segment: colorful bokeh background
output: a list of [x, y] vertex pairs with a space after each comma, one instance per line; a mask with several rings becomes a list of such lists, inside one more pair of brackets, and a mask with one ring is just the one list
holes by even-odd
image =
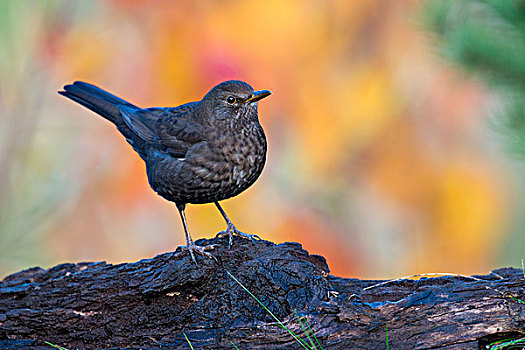
[[[325, 256], [334, 275], [367, 278], [385, 278], [428, 272], [484, 273], [503, 265], [520, 266], [525, 241], [523, 237], [523, 160], [506, 152], [490, 121], [498, 99], [474, 76], [467, 76], [445, 61], [421, 21], [421, 1], [329, 1], [313, 0], [141, 1], [123, 0], [101, 1], [56, 1], [0, 0], [0, 252], [0, 276], [34, 265], [48, 267], [61, 262], [99, 261], [120, 262], [150, 257], [185, 243], [182, 227], [174, 205], [157, 196], [148, 186], [143, 163], [110, 123], [55, 93], [65, 84], [77, 80], [92, 82], [140, 106], [173, 106], [200, 99], [213, 85], [228, 79], [242, 79], [257, 89], [271, 89], [275, 94], [259, 104], [259, 115], [269, 141], [268, 161], [261, 178], [246, 192], [222, 204], [238, 228], [276, 242], [299, 241], [308, 252]], [[190, 205], [186, 211], [193, 238], [212, 237], [225, 226], [214, 205]]]

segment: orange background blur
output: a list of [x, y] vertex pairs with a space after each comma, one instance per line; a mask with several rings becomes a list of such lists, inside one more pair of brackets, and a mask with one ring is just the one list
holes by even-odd
[[[519, 265], [524, 244], [519, 213], [523, 188], [517, 159], [505, 154], [496, 133], [489, 126], [490, 107], [498, 102], [481, 84], [445, 63], [420, 22], [420, 1], [229, 0], [225, 1], [13, 1], [0, 1], [0, 74], [0, 275], [33, 265], [50, 266], [58, 263], [105, 260], [109, 262], [132, 261], [169, 251], [186, 242], [176, 207], [156, 195], [148, 186], [144, 164], [110, 123], [55, 93], [65, 84], [78, 80], [94, 83], [140, 106], [174, 106], [202, 98], [211, 87], [224, 80], [241, 79], [258, 89], [271, 89], [275, 94], [259, 103], [259, 116], [269, 141], [268, 162], [260, 179], [246, 192], [222, 204], [237, 228], [275, 242], [296, 241], [311, 253], [326, 256], [333, 275], [382, 278], [429, 272], [485, 273], [504, 264]], [[189, 205], [187, 215], [192, 238], [212, 237], [225, 226], [214, 205]]]

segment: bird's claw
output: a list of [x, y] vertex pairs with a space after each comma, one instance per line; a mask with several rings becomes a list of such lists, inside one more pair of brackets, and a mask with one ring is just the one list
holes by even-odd
[[217, 260], [214, 255], [206, 251], [208, 250], [212, 250], [212, 249], [219, 245], [215, 244], [204, 246], [199, 246], [192, 243], [181, 247], [182, 250], [188, 250], [193, 261], [197, 264], [196, 258], [195, 257], [194, 252], [200, 254], [209, 258], [213, 258], [216, 262]]
[[222, 238], [226, 236], [226, 234], [229, 238], [229, 248], [231, 247], [232, 243], [233, 235], [235, 235], [239, 236], [243, 238], [250, 239], [254, 244], [258, 241], [262, 240], [258, 235], [254, 234], [248, 234], [243, 232], [239, 230], [232, 224], [228, 224], [228, 226], [226, 230], [219, 232], [216, 236], [216, 238]]

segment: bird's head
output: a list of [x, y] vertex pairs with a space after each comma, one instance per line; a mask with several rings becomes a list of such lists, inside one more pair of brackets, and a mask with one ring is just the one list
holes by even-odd
[[268, 90], [255, 91], [250, 85], [245, 82], [234, 80], [221, 83], [210, 90], [202, 100], [203, 106], [208, 115], [210, 121], [214, 124], [227, 124], [232, 127], [241, 126], [247, 123], [258, 120], [257, 111], [257, 101], [258, 101], [272, 94], [272, 92]]

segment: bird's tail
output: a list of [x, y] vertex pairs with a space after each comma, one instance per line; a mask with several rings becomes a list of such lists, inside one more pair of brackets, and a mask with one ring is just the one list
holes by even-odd
[[[77, 81], [70, 85], [64, 86], [64, 91], [59, 91], [58, 93], [65, 96], [89, 109], [115, 124], [117, 128], [126, 139], [127, 141], [144, 160], [147, 158], [148, 144], [133, 128], [132, 121], [129, 120], [129, 116], [123, 115], [123, 110], [129, 114], [133, 115], [132, 111], [138, 111], [140, 108], [116, 96], [93, 85], [83, 82]], [[134, 123], [141, 125], [140, 120]]]
[[58, 93], [65, 96], [89, 109], [107, 119], [115, 124], [119, 127], [124, 123], [122, 116], [119, 109], [120, 106], [126, 106], [137, 109], [137, 107], [118, 97], [93, 85], [83, 82], [77, 81], [70, 85], [64, 86], [64, 91], [59, 91]]

